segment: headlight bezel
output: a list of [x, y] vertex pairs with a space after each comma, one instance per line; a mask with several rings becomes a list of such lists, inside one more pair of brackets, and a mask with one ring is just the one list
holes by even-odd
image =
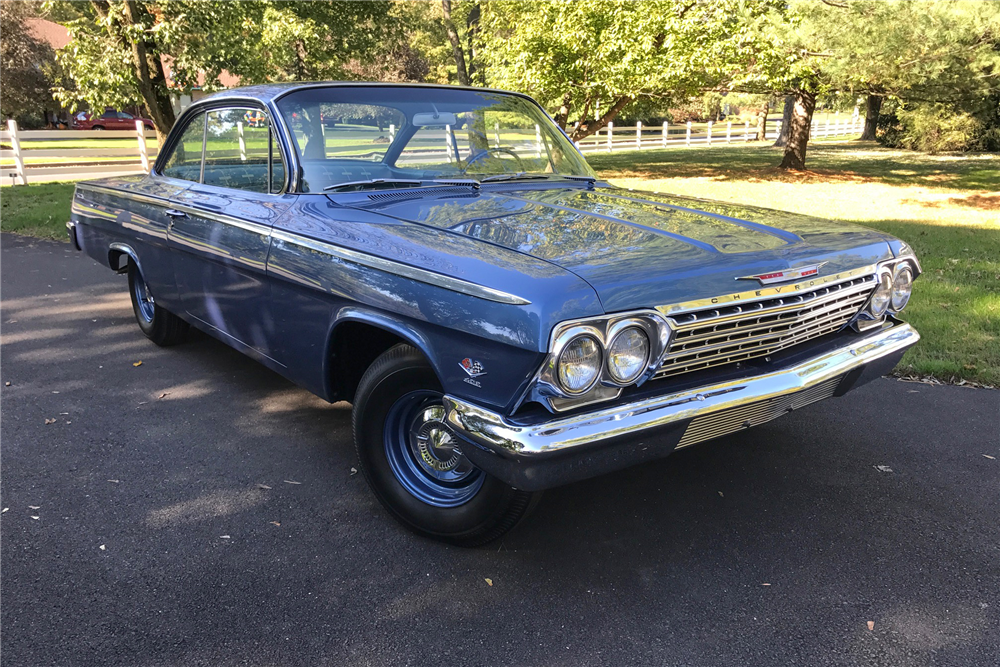
[[909, 251], [892, 259], [879, 262], [876, 266], [875, 276], [880, 281], [884, 278], [888, 279], [889, 291], [886, 308], [878, 314], [873, 311], [873, 303], [877, 287], [873, 290], [868, 299], [853, 320], [853, 327], [861, 333], [882, 325], [889, 316], [895, 317], [904, 310], [910, 300], [909, 296], [900, 308], [894, 308], [892, 302], [892, 296], [897, 275], [904, 270], [909, 270], [911, 277], [911, 297], [912, 295], [912, 283], [922, 273], [919, 262], [913, 253]]
[[[649, 309], [562, 322], [555, 326], [551, 334], [549, 348], [544, 362], [532, 382], [528, 395], [544, 402], [556, 413], [585, 405], [617, 398], [626, 387], [639, 385], [652, 377], [669, 348], [673, 333], [673, 322], [656, 310]], [[560, 381], [558, 364], [566, 347], [580, 335], [590, 335], [596, 337], [601, 349], [601, 365], [597, 380], [588, 389], [577, 392], [568, 391]], [[611, 374], [607, 363], [610, 346], [615, 337], [630, 326], [637, 326], [646, 336], [649, 344], [645, 364], [639, 375], [629, 382], [618, 382]]]
[[[894, 314], [898, 314], [906, 308], [912, 295], [913, 283], [916, 277], [914, 267], [909, 261], [901, 261], [893, 267], [891, 295], [889, 305], [889, 311]], [[909, 288], [901, 305], [896, 306], [896, 298], [897, 282], [904, 273], [909, 274]]]
[[[606, 353], [598, 331], [590, 327], [582, 327], [582, 329], [592, 329], [588, 331], [579, 331], [568, 337], [562, 346], [556, 358], [554, 367], [556, 379], [560, 388], [569, 396], [580, 396], [591, 390], [600, 379], [602, 374]], [[597, 350], [598, 356], [593, 378], [581, 389], [570, 389], [563, 381], [562, 367], [564, 354], [569, 350], [574, 343], [587, 339], [593, 340]]]

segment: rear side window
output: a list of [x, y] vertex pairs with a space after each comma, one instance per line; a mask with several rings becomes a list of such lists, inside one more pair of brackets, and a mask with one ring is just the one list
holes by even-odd
[[247, 108], [228, 108], [207, 112], [207, 122], [204, 171], [204, 184], [263, 193], [280, 191], [284, 181], [284, 170], [279, 151], [275, 143], [267, 115], [259, 109]]
[[202, 153], [205, 129], [205, 114], [200, 114], [191, 120], [174, 146], [162, 170], [164, 176], [196, 182], [200, 182]]

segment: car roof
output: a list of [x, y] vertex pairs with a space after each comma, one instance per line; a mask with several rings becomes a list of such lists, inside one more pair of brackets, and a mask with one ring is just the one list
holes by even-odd
[[332, 87], [401, 87], [454, 90], [458, 89], [495, 92], [523, 96], [524, 93], [479, 87], [467, 86], [457, 86], [441, 84], [407, 83], [368, 82], [358, 81], [323, 81], [321, 82], [298, 82], [276, 83], [247, 86], [228, 89], [210, 94], [201, 99], [197, 103], [223, 100], [227, 98], [255, 99], [261, 102], [268, 103], [296, 90], [313, 88]]

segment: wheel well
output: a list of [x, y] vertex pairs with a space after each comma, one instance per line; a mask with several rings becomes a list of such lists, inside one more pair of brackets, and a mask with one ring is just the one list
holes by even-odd
[[400, 343], [409, 343], [405, 339], [391, 332], [364, 322], [344, 322], [335, 328], [331, 342], [329, 356], [331, 372], [330, 385], [332, 400], [353, 401], [358, 386], [365, 372], [374, 361], [387, 350]]
[[133, 261], [127, 253], [121, 250], [111, 249], [108, 254], [109, 262], [109, 266], [117, 273], [124, 273], [128, 271], [129, 263]]

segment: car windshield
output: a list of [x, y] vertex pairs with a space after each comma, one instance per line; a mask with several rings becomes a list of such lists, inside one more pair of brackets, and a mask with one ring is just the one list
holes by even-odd
[[345, 191], [364, 187], [383, 188], [411, 187], [441, 179], [541, 180], [545, 178], [593, 177], [593, 172], [577, 149], [534, 102], [520, 96], [492, 91], [385, 85], [381, 86], [340, 86], [305, 88], [281, 97], [276, 104], [293, 137], [301, 166], [300, 192]]

